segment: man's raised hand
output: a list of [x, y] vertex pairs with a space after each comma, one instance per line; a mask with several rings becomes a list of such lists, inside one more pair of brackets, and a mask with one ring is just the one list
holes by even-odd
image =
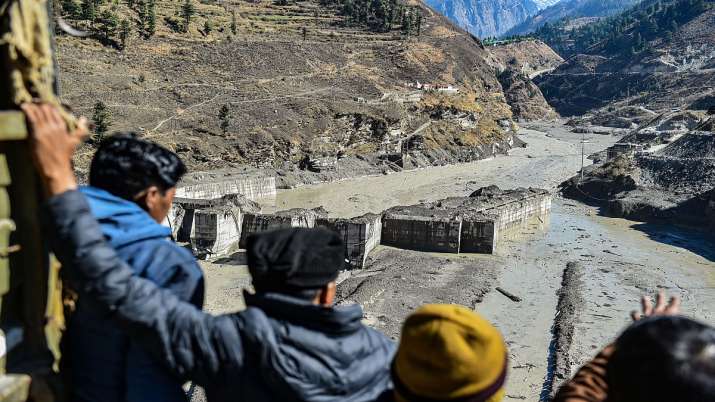
[[73, 132], [69, 132], [68, 127], [56, 107], [46, 104], [24, 103], [21, 108], [26, 115], [30, 134], [32, 158], [49, 196], [55, 195], [78, 188], [74, 175], [71, 162], [72, 156], [77, 147], [87, 134], [87, 120], [83, 118], [79, 119], [77, 127]]
[[666, 304], [666, 298], [664, 293], [661, 289], [656, 297], [656, 302], [655, 306], [653, 305], [650, 296], [643, 296], [641, 300], [642, 308], [642, 312], [634, 311], [631, 314], [632, 320], [637, 321], [646, 317], [665, 315], [665, 316], [678, 315], [680, 312], [680, 298], [676, 296], [672, 296]]

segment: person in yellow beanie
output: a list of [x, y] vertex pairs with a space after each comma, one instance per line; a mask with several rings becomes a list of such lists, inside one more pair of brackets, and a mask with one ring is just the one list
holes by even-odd
[[394, 398], [396, 402], [452, 401], [466, 402], [497, 402], [502, 400], [505, 392], [504, 388], [507, 371], [507, 348], [499, 331], [488, 321], [468, 308], [456, 305], [440, 305], [434, 304], [421, 307], [408, 317], [404, 323], [399, 347], [392, 366], [392, 374], [394, 386]]

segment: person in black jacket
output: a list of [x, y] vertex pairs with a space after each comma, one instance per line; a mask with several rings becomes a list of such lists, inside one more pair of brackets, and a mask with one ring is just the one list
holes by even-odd
[[372, 401], [392, 387], [389, 367], [396, 346], [387, 337], [361, 323], [362, 311], [359, 306], [334, 307], [330, 305], [335, 276], [342, 260], [342, 249], [337, 235], [321, 230], [290, 230], [251, 238], [249, 256], [259, 293], [247, 297], [247, 309], [243, 312], [218, 316], [209, 315], [149, 281], [135, 275], [107, 243], [82, 194], [77, 191], [70, 160], [83, 132], [67, 133], [67, 127], [51, 106], [24, 105], [32, 131], [33, 151], [37, 168], [48, 194], [47, 209], [55, 254], [67, 269], [63, 275], [97, 303], [113, 312], [113, 316], [135, 340], [141, 343], [179, 377], [192, 380], [205, 387], [209, 401]]
[[[170, 228], [160, 224], [166, 218], [176, 190], [175, 186], [187, 169], [176, 154], [154, 143], [139, 139], [131, 134], [118, 134], [105, 139], [95, 153], [90, 168], [89, 185], [80, 188], [89, 204], [92, 213], [99, 223], [106, 241], [116, 250], [120, 258], [130, 266], [136, 275], [150, 280], [160, 287], [171, 291], [180, 299], [201, 308], [203, 304], [204, 290], [203, 274], [192, 254], [172, 241]], [[80, 291], [75, 311], [69, 316], [63, 344], [62, 359], [63, 371], [73, 375], [65, 377], [72, 402], [181, 402], [187, 399], [182, 387], [182, 380], [172, 374], [153, 359], [146, 350], [128, 337], [111, 318], [109, 312], [95, 305], [90, 297], [84, 297]]]

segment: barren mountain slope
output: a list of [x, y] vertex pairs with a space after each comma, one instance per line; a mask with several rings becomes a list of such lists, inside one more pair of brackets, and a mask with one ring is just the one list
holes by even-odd
[[502, 44], [498, 44], [487, 47], [499, 62], [499, 80], [502, 85], [507, 101], [510, 105], [515, 118], [526, 120], [552, 120], [558, 117], [552, 107], [548, 104], [540, 90], [531, 80], [535, 76], [551, 71], [563, 62], [562, 58], [552, 50], [549, 46], [538, 40], [523, 40]]
[[[393, 153], [402, 141], [417, 133], [426, 149], [436, 149], [459, 160], [472, 158], [471, 147], [506, 139], [511, 114], [494, 71], [496, 62], [477, 40], [420, 3], [413, 3], [423, 14], [419, 35], [413, 30], [408, 38], [396, 28], [380, 34], [348, 23], [336, 8], [307, 1], [280, 6], [269, 2], [195, 3], [197, 11], [186, 34], [173, 30], [177, 3], [157, 0], [157, 33], [148, 40], [131, 33], [125, 51], [103, 46], [95, 40], [60, 36], [58, 42], [63, 99], [78, 111], [90, 115], [97, 100], [105, 103], [112, 115], [112, 130], [138, 130], [146, 137], [176, 149], [195, 171], [251, 164], [278, 167], [286, 161], [296, 164], [306, 156], [337, 155], [373, 155], [380, 151]], [[459, 92], [420, 90], [408, 85], [415, 82], [455, 86]], [[86, 168], [92, 149], [88, 144], [75, 157], [80, 172]], [[219, 109], [226, 104], [231, 114], [225, 132], [220, 126]], [[136, 14], [121, 4], [119, 12], [132, 18], [132, 28], [136, 29]], [[232, 11], [236, 16], [236, 35], [230, 32]], [[212, 29], [204, 29], [207, 20]]]
[[497, 57], [504, 69], [508, 67], [513, 68], [529, 76], [536, 76], [554, 69], [560, 65], [564, 60], [546, 44], [539, 40], [523, 40], [488, 47], [489, 51]]

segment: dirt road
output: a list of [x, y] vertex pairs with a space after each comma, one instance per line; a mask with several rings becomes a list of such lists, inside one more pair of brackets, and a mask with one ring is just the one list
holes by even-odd
[[[369, 269], [355, 274], [339, 286], [341, 302], [357, 302], [363, 305], [367, 322], [397, 339], [401, 322], [411, 310], [423, 303], [460, 303], [476, 309], [501, 329], [509, 345], [511, 366], [506, 399], [537, 401], [548, 395], [553, 380], [557, 383], [614, 337], [627, 320], [628, 312], [638, 306], [638, 296], [662, 288], [682, 296], [686, 313], [711, 323], [715, 322], [715, 255], [710, 252], [712, 245], [701, 233], [602, 217], [593, 208], [556, 198], [549, 225], [535, 225], [513, 232], [496, 255], [455, 255], [412, 252], [381, 247], [371, 256], [373, 263]], [[539, 126], [538, 130], [522, 130], [528, 148], [513, 150], [509, 156], [479, 162], [340, 181], [280, 192], [272, 209], [324, 206], [332, 216], [350, 217], [369, 212], [379, 212], [391, 206], [467, 194], [472, 190], [492, 184], [507, 188], [530, 186], [551, 189], [578, 170], [581, 164], [580, 135], [570, 133], [559, 126]], [[241, 307], [240, 289], [248, 283], [245, 268], [226, 265], [207, 264], [209, 309], [224, 311]], [[615, 142], [617, 137], [587, 134], [587, 152], [596, 152]], [[558, 291], [582, 302], [571, 313], [557, 311]], [[561, 291], [563, 271], [571, 261], [580, 262], [578, 275]], [[570, 329], [570, 336], [555, 343], [551, 327]], [[493, 289], [498, 286], [517, 295], [523, 300], [517, 304]]]

